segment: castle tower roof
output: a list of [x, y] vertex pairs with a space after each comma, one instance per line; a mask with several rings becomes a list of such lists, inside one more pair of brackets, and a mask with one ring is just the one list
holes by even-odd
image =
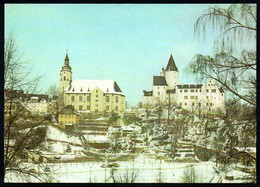
[[178, 73], [178, 69], [174, 61], [172, 54], [171, 55], [168, 62], [166, 69], [167, 70], [173, 71], [177, 71]]

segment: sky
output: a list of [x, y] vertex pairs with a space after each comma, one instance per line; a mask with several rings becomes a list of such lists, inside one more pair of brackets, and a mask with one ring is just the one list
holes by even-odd
[[[213, 54], [213, 46], [215, 37], [217, 33], [208, 30], [206, 40], [202, 41], [194, 36], [194, 24], [197, 18], [209, 7], [216, 6], [212, 4], [93, 4], [5, 4], [5, 38], [11, 34], [15, 39], [20, 53], [23, 54], [22, 58], [27, 61], [32, 69], [33, 75], [43, 75], [38, 89], [40, 93], [45, 93], [51, 84], [59, 85], [60, 69], [63, 66], [67, 48], [71, 66], [73, 79], [115, 80], [125, 95], [126, 99], [130, 106], [135, 106], [142, 98], [143, 90], [147, 90], [152, 89], [153, 75], [160, 75], [161, 68], [167, 65], [171, 53], [179, 70], [179, 84], [190, 83], [197, 83], [194, 77], [188, 74], [184, 70], [195, 55], [200, 53], [205, 55], [209, 55]], [[224, 5], [218, 4], [219, 7], [229, 7], [228, 3]]]

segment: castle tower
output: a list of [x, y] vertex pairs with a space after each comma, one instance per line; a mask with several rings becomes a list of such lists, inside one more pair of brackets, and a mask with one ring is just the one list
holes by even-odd
[[171, 55], [164, 73], [165, 74], [165, 78], [168, 85], [168, 89], [173, 89], [178, 83], [178, 68], [177, 68], [172, 55]]
[[59, 90], [60, 96], [63, 92], [65, 88], [66, 89], [69, 85], [72, 80], [72, 73], [71, 68], [69, 64], [68, 51], [66, 52], [66, 56], [64, 60], [64, 65], [62, 66], [62, 70], [60, 72], [60, 86]]

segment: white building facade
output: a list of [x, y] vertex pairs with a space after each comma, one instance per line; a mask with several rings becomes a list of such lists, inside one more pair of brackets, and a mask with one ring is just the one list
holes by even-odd
[[178, 69], [171, 54], [166, 68], [161, 70], [160, 76], [153, 76], [153, 90], [143, 90], [143, 106], [146, 107], [153, 106], [161, 104], [173, 103], [178, 105], [187, 110], [192, 111], [196, 113], [225, 113], [225, 94], [222, 88], [217, 86], [213, 80], [208, 80], [208, 82], [204, 84], [178, 84]]
[[63, 99], [64, 106], [72, 105], [76, 111], [82, 111], [100, 113], [113, 113], [113, 112], [121, 114], [125, 112], [125, 96], [117, 84], [115, 80], [85, 80], [87, 79], [79, 80], [73, 80], [72, 75], [71, 66], [70, 68], [68, 54], [66, 54], [65, 60], [64, 64], [60, 73], [60, 95]]

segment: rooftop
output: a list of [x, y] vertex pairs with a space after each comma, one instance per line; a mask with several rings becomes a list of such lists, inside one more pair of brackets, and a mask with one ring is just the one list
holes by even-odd
[[66, 93], [89, 93], [97, 87], [105, 93], [109, 93], [116, 94], [124, 95], [119, 87], [116, 82], [117, 81], [111, 80], [72, 80], [72, 81], [68, 88], [66, 89], [65, 90]]
[[167, 83], [164, 76], [153, 76], [153, 85], [156, 86], [167, 86]]

